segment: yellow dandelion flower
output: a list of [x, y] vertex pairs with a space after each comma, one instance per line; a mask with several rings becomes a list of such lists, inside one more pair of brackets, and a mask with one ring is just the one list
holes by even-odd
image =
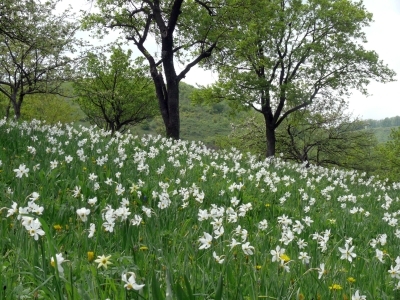
[[146, 246], [141, 246], [139, 249], [139, 250], [144, 251], [148, 250], [148, 247]]
[[93, 261], [94, 257], [94, 252], [90, 251], [88, 252], [87, 253], [87, 257], [89, 262]]
[[331, 284], [333, 285], [329, 286], [329, 289], [332, 290], [342, 290], [342, 287], [338, 284]]
[[279, 256], [281, 260], [283, 260], [285, 263], [290, 261], [290, 257], [287, 255], [283, 253], [284, 254], [282, 254]]
[[57, 224], [52, 227], [57, 231], [61, 231], [62, 227], [61, 225]]
[[350, 284], [357, 282], [356, 281], [356, 279], [352, 277], [348, 277], [347, 280]]
[[256, 270], [260, 270], [261, 269], [261, 265], [256, 265], [255, 269], [256, 267]]

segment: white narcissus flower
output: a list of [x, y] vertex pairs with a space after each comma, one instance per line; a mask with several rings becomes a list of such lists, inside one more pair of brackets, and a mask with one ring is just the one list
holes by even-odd
[[224, 255], [219, 256], [215, 254], [217, 253], [214, 251], [213, 254], [213, 256], [217, 263], [218, 262], [220, 264], [222, 264], [224, 261]]
[[[61, 264], [65, 261], [65, 260], [62, 255], [62, 253], [58, 253], [60, 254], [56, 254], [56, 258], [58, 271], [61, 275], [62, 274], [64, 273], [64, 270]], [[54, 260], [54, 257], [51, 257], [51, 264], [54, 268], [56, 265], [56, 264]]]
[[367, 299], [365, 295], [360, 295], [359, 290], [357, 290], [353, 296], [352, 294], [352, 300], [365, 300]]
[[263, 219], [265, 220], [260, 221], [258, 225], [258, 227], [259, 229], [264, 231], [265, 230], [268, 228], [268, 224], [267, 220]]
[[[130, 272], [122, 274], [122, 281], [125, 282], [124, 288], [125, 288], [128, 290], [138, 290], [142, 289], [145, 285], [146, 284], [142, 284], [140, 285], [136, 283], [136, 276], [134, 272]], [[130, 274], [130, 277], [128, 278], [127, 279], [127, 274]]]
[[95, 225], [96, 224], [92, 223], [90, 225], [88, 238], [92, 238], [94, 236], [95, 230]]
[[33, 236], [35, 240], [38, 240], [39, 236], [43, 236], [45, 233], [41, 228], [41, 224], [39, 220], [37, 219], [35, 219], [29, 223], [30, 224], [24, 227], [29, 231], [30, 236]]
[[303, 262], [301, 263], [308, 264], [309, 264], [309, 261], [311, 257], [309, 256], [308, 255], [306, 252], [301, 252], [300, 251], [299, 256], [298, 258]]
[[27, 169], [25, 164], [20, 164], [18, 169], [14, 169], [15, 174], [16, 172], [16, 177], [18, 178], [22, 178], [24, 174], [27, 178], [28, 176], [29, 169], [28, 167]]
[[318, 279], [322, 279], [321, 278], [325, 273], [325, 265], [326, 264], [322, 263], [320, 264], [320, 268], [318, 268]]
[[77, 214], [83, 222], [86, 222], [87, 221], [87, 217], [90, 213], [90, 210], [85, 208], [80, 208], [79, 210], [78, 208], [76, 212]]
[[253, 255], [253, 253], [254, 247], [249, 245], [251, 244], [249, 242], [245, 242], [247, 243], [242, 244], [242, 248], [243, 252], [247, 255]]
[[201, 244], [202, 245], [198, 248], [201, 250], [202, 249], [208, 249], [211, 245], [213, 237], [209, 234], [205, 232], [203, 237], [200, 237], [199, 241]]
[[357, 256], [353, 251], [355, 246], [351, 246], [349, 249], [349, 244], [346, 243], [345, 246], [345, 248], [342, 248], [338, 247], [338, 248], [341, 253], [341, 258], [339, 259], [346, 259], [350, 262], [352, 262], [352, 259], [356, 257]]
[[280, 261], [280, 256], [285, 253], [285, 249], [281, 248], [279, 247], [281, 246], [277, 246], [275, 250], [271, 250], [270, 253], [273, 257], [272, 258], [272, 262], [279, 261]]
[[13, 201], [13, 203], [10, 209], [9, 208], [6, 216], [7, 217], [9, 217], [13, 215], [18, 213], [19, 209], [18, 211], [18, 205], [17, 203]]
[[106, 269], [109, 264], [112, 264], [111, 260], [110, 262], [111, 255], [106, 257], [107, 256], [101, 255], [103, 256], [98, 256], [98, 260], [97, 258], [94, 262], [98, 263], [98, 268], [102, 267], [102, 266]]

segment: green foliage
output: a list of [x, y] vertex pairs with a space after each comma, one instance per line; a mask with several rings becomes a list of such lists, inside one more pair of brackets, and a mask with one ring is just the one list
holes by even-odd
[[[124, 35], [128, 41], [132, 41], [142, 55], [147, 61], [158, 99], [160, 111], [167, 136], [176, 139], [180, 139], [179, 83], [193, 67], [209, 57], [216, 46], [221, 34], [220, 27], [221, 21], [225, 16], [224, 12], [227, 5], [227, 1], [212, 1], [212, 3], [193, 1], [184, 1], [180, 0], [152, 2], [139, 0], [126, 2], [113, 0], [96, 1], [96, 13], [90, 13], [85, 15], [82, 23], [84, 28], [96, 28], [99, 35], [106, 33], [111, 29], [119, 29]], [[149, 46], [153, 44], [153, 38], [161, 51], [151, 50]], [[177, 61], [183, 65], [182, 71], [178, 72], [175, 65]]]
[[212, 99], [207, 101], [217, 101], [222, 98], [232, 100], [232, 106], [252, 107], [263, 115], [266, 129], [267, 156], [274, 155], [276, 138], [275, 131], [290, 114], [298, 110], [306, 108], [313, 104], [329, 107], [342, 104], [345, 98], [354, 87], [365, 94], [367, 84], [372, 80], [383, 82], [392, 81], [395, 73], [380, 61], [377, 54], [364, 48], [365, 35], [362, 29], [372, 21], [372, 15], [366, 11], [362, 3], [348, 0], [338, 1], [315, 0], [309, 1], [289, 0], [291, 1], [266, 0], [264, 1], [237, 1], [242, 14], [232, 22], [228, 35], [223, 36], [219, 42], [220, 51], [215, 53], [208, 66], [219, 72], [219, 80], [215, 85], [199, 92], [199, 99]]
[[38, 0], [28, 1], [23, 0], [13, 3], [6, 1], [2, 15], [6, 14], [8, 16], [0, 22], [11, 21], [12, 26], [1, 26], [0, 33], [0, 76], [2, 80], [0, 84], [0, 91], [9, 101], [13, 108], [14, 116], [17, 120], [20, 116], [21, 107], [27, 95], [36, 94], [63, 94], [62, 84], [72, 78], [74, 68], [73, 64], [78, 60], [79, 56], [75, 50], [77, 45], [83, 46], [74, 36], [78, 26], [76, 22], [71, 20], [71, 15], [68, 10], [56, 15], [55, 9], [58, 1], [52, 0], [43, 2]]
[[[227, 136], [231, 131], [231, 123], [235, 121], [239, 116], [241, 114], [233, 113], [230, 107], [224, 102], [215, 104], [215, 106], [201, 105], [192, 102], [192, 95], [196, 88], [188, 84], [181, 82], [179, 87], [180, 93], [181, 138], [187, 140], [202, 141], [209, 146], [216, 146], [216, 142], [220, 137]], [[159, 117], [140, 125], [134, 126], [131, 131], [138, 134], [164, 134], [163, 124], [161, 118]]]
[[[276, 132], [277, 138], [277, 152], [282, 158], [300, 163], [309, 163], [326, 167], [338, 166], [350, 169], [355, 169], [365, 171], [371, 174], [377, 166], [378, 157], [375, 150], [377, 143], [373, 132], [365, 129], [365, 122], [357, 119], [352, 119], [341, 112], [341, 107], [338, 111], [322, 112], [297, 111], [284, 120]], [[259, 156], [263, 156], [265, 149], [265, 128], [262, 124], [261, 115], [253, 114], [233, 126], [233, 131], [228, 137], [219, 139], [218, 145], [225, 147], [232, 146], [244, 152], [248, 151]]]
[[372, 128], [389, 127], [399, 127], [400, 125], [400, 116], [397, 116], [389, 118], [387, 117], [383, 119], [379, 120], [368, 119], [366, 120], [368, 128]]
[[78, 107], [69, 100], [56, 95], [48, 94], [33, 94], [28, 96], [27, 95], [25, 105], [21, 108], [22, 120], [27, 120], [29, 121], [33, 119], [44, 120], [50, 124], [54, 124], [58, 122], [65, 123], [69, 123], [78, 121], [81, 117], [81, 113]]
[[111, 52], [110, 59], [103, 53], [96, 54], [90, 53], [86, 62], [82, 64], [80, 71], [80, 79], [75, 81], [73, 85], [77, 97], [76, 101], [87, 116], [91, 123], [95, 124], [100, 127], [113, 132], [118, 131], [124, 131], [128, 125], [134, 125], [142, 122], [156, 115], [157, 107], [157, 100], [153, 83], [149, 76], [141, 58], [137, 58], [133, 64], [130, 58], [132, 53], [131, 50], [125, 53], [119, 46], [110, 48]]
[[378, 149], [380, 156], [380, 165], [378, 170], [381, 176], [386, 177], [395, 182], [400, 182], [400, 128], [392, 129], [392, 130], [389, 136], [389, 140], [385, 143], [379, 145]]
[[[38, 121], [17, 123], [0, 121], [0, 199], [2, 204], [0, 230], [1, 247], [0, 256], [0, 299], [25, 299], [228, 299], [350, 299], [359, 293], [370, 299], [394, 299], [398, 298], [400, 235], [396, 216], [400, 208], [397, 200], [400, 184], [389, 184], [353, 171], [312, 166], [308, 168], [279, 159], [261, 160], [236, 150], [212, 151], [199, 142], [179, 141], [158, 137], [118, 134], [113, 137], [98, 129], [65, 125], [47, 126]], [[125, 280], [133, 273], [136, 284], [143, 285], [139, 290], [131, 289]], [[34, 240], [35, 226], [38, 221], [43, 231]], [[110, 263], [105, 269], [98, 256], [106, 257]], [[201, 241], [207, 232], [213, 238], [209, 241]], [[77, 213], [83, 208], [89, 212]], [[24, 170], [22, 177], [16, 176]]]

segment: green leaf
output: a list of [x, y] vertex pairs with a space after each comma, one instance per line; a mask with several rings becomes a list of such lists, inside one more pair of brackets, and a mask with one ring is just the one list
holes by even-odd
[[188, 299], [194, 299], [194, 298], [191, 286], [189, 281], [186, 275], [184, 275], [184, 280], [186, 288], [188, 295]]
[[222, 274], [221, 274], [219, 279], [217, 287], [215, 296], [215, 300], [221, 300], [222, 298], [223, 282], [223, 278]]
[[159, 280], [158, 282], [155, 272], [153, 272], [151, 287], [152, 291], [152, 299], [165, 299], [165, 298], [162, 294], [159, 284]]

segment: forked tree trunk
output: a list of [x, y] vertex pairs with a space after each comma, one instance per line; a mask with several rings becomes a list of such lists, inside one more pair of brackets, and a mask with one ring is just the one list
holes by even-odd
[[275, 123], [274, 125], [273, 118], [267, 114], [263, 114], [264, 116], [265, 123], [266, 129], [266, 139], [267, 143], [266, 148], [266, 157], [271, 157], [275, 156], [276, 144]]

